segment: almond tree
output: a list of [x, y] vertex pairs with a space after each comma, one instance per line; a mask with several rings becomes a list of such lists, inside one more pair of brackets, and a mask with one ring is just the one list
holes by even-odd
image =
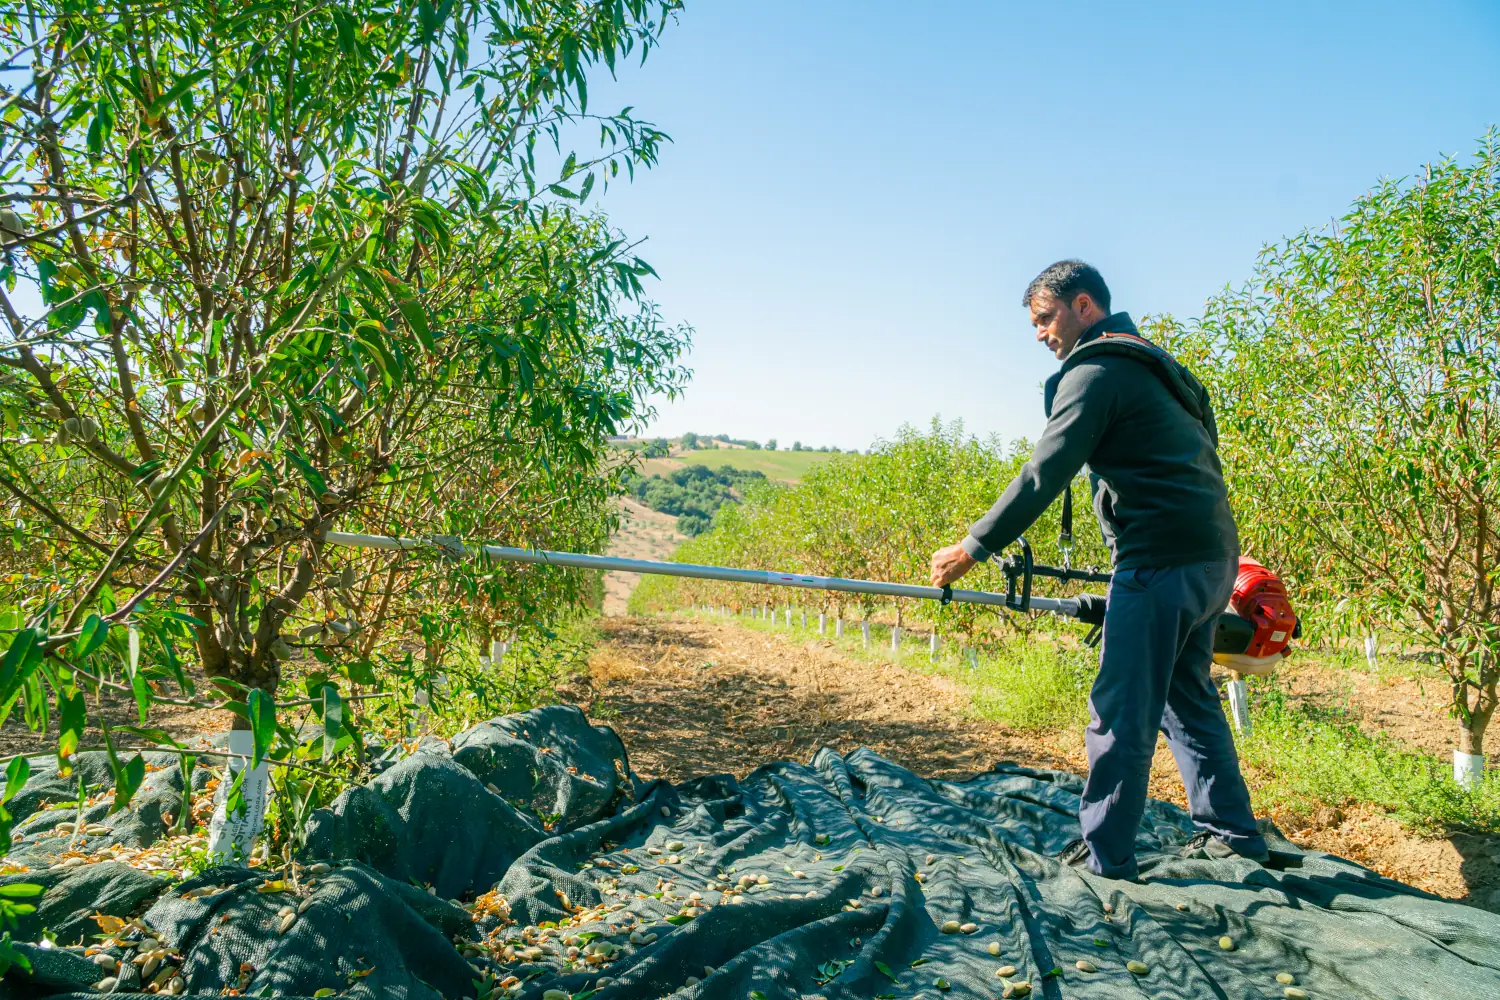
[[1338, 223], [1266, 249], [1249, 287], [1211, 300], [1205, 318], [1173, 344], [1197, 356], [1196, 367], [1215, 394], [1235, 507], [1250, 550], [1286, 571], [1299, 594], [1382, 622], [1442, 656], [1462, 753], [1478, 755], [1495, 710], [1500, 672], [1500, 151], [1492, 131], [1471, 161], [1443, 160], [1410, 181], [1384, 181], [1360, 199]]
[[[0, 675], [0, 719], [20, 697], [35, 727], [57, 709], [66, 750], [84, 727], [84, 690], [113, 685], [134, 693], [144, 710], [174, 680], [192, 698], [182, 659], [191, 656], [259, 731], [295, 647], [314, 642], [350, 657], [369, 653], [374, 629], [448, 593], [452, 572], [386, 556], [336, 554], [325, 539], [330, 529], [423, 536], [438, 533], [598, 547], [608, 530], [614, 482], [603, 439], [648, 411], [647, 397], [679, 386], [684, 332], [665, 328], [641, 293], [648, 269], [626, 239], [580, 207], [613, 180], [654, 162], [665, 136], [627, 113], [599, 116], [588, 103], [588, 75], [654, 48], [676, 0], [294, 0], [248, 5], [192, 0], [158, 7], [44, 0], [0, 13], [0, 42], [8, 46], [0, 139], [0, 236], [3, 240], [0, 482], [17, 520], [0, 605], [11, 640]], [[548, 613], [573, 596], [550, 575], [496, 574], [475, 567], [470, 594], [509, 604], [511, 617]], [[585, 155], [567, 151], [579, 136], [598, 146]]]

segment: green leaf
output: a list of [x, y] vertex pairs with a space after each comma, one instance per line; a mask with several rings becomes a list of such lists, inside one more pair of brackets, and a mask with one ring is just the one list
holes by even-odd
[[357, 51], [356, 25], [347, 13], [334, 6], [331, 11], [335, 24], [339, 47], [346, 56], [354, 56]]
[[435, 344], [429, 329], [425, 312], [419, 303], [410, 299], [397, 299], [397, 306], [402, 315], [425, 350], [430, 353], [435, 350]]
[[28, 973], [32, 971], [32, 964], [27, 956], [13, 947], [10, 932], [6, 930], [0, 938], [0, 976], [4, 975], [12, 967], [20, 968]]
[[332, 759], [335, 747], [343, 732], [343, 704], [336, 687], [331, 684], [325, 684], [322, 689], [324, 730], [322, 754], [322, 759], [325, 764]]
[[303, 456], [294, 451], [287, 451], [287, 457], [290, 462], [295, 465], [313, 491], [315, 496], [319, 496], [328, 491], [326, 480]]
[[9, 762], [6, 771], [6, 780], [3, 795], [0, 799], [0, 806], [8, 804], [15, 795], [23, 788], [30, 776], [30, 770], [29, 761], [24, 757], [16, 757]]
[[0, 897], [15, 899], [33, 898], [40, 895], [45, 891], [45, 887], [34, 883], [14, 883], [6, 885], [0, 885]]
[[115, 781], [115, 798], [109, 810], [110, 815], [126, 808], [144, 780], [145, 772], [145, 761], [138, 752], [130, 761], [121, 765], [111, 750], [111, 767]]
[[184, 746], [163, 730], [136, 726], [117, 726], [113, 729], [134, 734], [154, 744], [178, 750], [187, 750]]
[[149, 105], [145, 117], [155, 118], [167, 110], [190, 90], [199, 81], [210, 75], [211, 69], [204, 69], [186, 75], [178, 79], [175, 84]]
[[0, 663], [0, 725], [8, 717], [25, 684], [42, 661], [44, 655], [39, 643], [39, 633], [34, 629], [24, 629], [16, 634]]
[[372, 686], [378, 682], [374, 673], [373, 666], [369, 660], [361, 659], [341, 665], [343, 671], [353, 684]]
[[232, 815], [244, 812], [248, 806], [243, 793], [243, 781], [247, 770], [244, 766], [233, 771], [233, 779], [225, 797], [225, 805], [226, 815]]
[[58, 691], [59, 731], [57, 752], [59, 757], [65, 760], [76, 750], [86, 725], [86, 705], [83, 692], [73, 689]]
[[140, 646], [140, 632], [133, 625], [127, 629], [128, 647], [126, 669], [133, 696], [137, 706], [139, 724], [144, 725], [147, 720], [152, 699], [152, 692], [143, 673], [139, 668]]
[[141, 464], [131, 469], [128, 474], [131, 478], [137, 482], [141, 482], [157, 470], [163, 467], [165, 463], [163, 459], [154, 459]]
[[257, 468], [250, 473], [235, 480], [232, 485], [232, 489], [239, 490], [245, 489], [256, 484], [265, 474], [264, 468]]
[[254, 441], [250, 434], [244, 430], [232, 424], [226, 423], [223, 428], [233, 435], [241, 444], [246, 450], [254, 450]]
[[90, 614], [85, 620], [79, 636], [74, 642], [73, 659], [80, 664], [108, 640], [109, 627], [98, 614]]
[[893, 981], [898, 981], [896, 976], [885, 963], [877, 960], [873, 963], [877, 970]]
[[258, 767], [269, 749], [276, 735], [276, 725], [275, 706], [272, 697], [263, 690], [257, 688], [250, 691], [247, 701], [248, 714], [253, 737], [254, 748], [250, 768]]

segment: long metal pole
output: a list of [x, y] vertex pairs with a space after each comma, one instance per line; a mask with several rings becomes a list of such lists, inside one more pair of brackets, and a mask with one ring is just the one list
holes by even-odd
[[[767, 571], [644, 560], [491, 545], [475, 548], [447, 538], [426, 540], [329, 531], [325, 539], [332, 544], [352, 547], [401, 550], [431, 547], [457, 555], [471, 556], [480, 553], [500, 561], [559, 566], [602, 571], [660, 575], [925, 600], [942, 600], [942, 588]], [[1079, 601], [1032, 596], [1029, 609], [1074, 617], [1078, 617]], [[1006, 596], [998, 593], [954, 589], [950, 598], [953, 602], [1005, 607]]]

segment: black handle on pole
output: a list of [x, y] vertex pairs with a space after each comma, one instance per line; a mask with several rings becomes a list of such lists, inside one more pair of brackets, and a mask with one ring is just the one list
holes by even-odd
[[1017, 540], [1022, 552], [999, 562], [1007, 581], [1006, 596], [1006, 606], [1011, 609], [1024, 612], [1029, 610], [1032, 580], [1035, 566], [1032, 549], [1026, 538], [1022, 536]]

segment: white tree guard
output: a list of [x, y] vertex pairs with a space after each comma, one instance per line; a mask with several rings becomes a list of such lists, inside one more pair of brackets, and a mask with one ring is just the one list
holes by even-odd
[[1462, 788], [1473, 789], [1483, 782], [1485, 762], [1485, 756], [1481, 754], [1468, 754], [1456, 749], [1453, 752], [1453, 769], [1454, 779]]
[[1246, 681], [1237, 678], [1229, 680], [1227, 688], [1231, 710], [1232, 720], [1237, 731], [1249, 734], [1251, 726], [1248, 703], [1248, 692]]
[[939, 635], [935, 632], [930, 635], [929, 646], [929, 659], [931, 663], [936, 661], [939, 649]]
[[1363, 647], [1368, 666], [1373, 671], [1377, 669], [1378, 665], [1377, 655], [1378, 651], [1378, 644], [1377, 637], [1373, 634], [1365, 636]]
[[861, 625], [863, 647], [868, 648], [870, 644], [870, 623], [864, 620]]
[[818, 617], [818, 634], [822, 635], [826, 634], [826, 613], [820, 613]]
[[807, 627], [807, 614], [805, 608], [801, 612], [801, 627], [804, 631]]
[[[241, 786], [245, 809], [229, 816], [226, 809], [228, 791], [236, 775], [245, 770], [250, 761], [241, 757], [231, 757], [215, 794], [215, 809], [210, 822], [208, 852], [239, 861], [249, 858], [254, 841], [263, 828], [270, 768], [264, 762], [246, 773]], [[250, 758], [254, 750], [253, 733], [248, 730], [230, 730], [228, 752]]]
[[844, 623], [841, 617], [837, 617], [835, 620], [835, 638], [843, 638]]
[[891, 643], [890, 647], [893, 654], [899, 654], [901, 631], [900, 627], [893, 627], [891, 631]]

